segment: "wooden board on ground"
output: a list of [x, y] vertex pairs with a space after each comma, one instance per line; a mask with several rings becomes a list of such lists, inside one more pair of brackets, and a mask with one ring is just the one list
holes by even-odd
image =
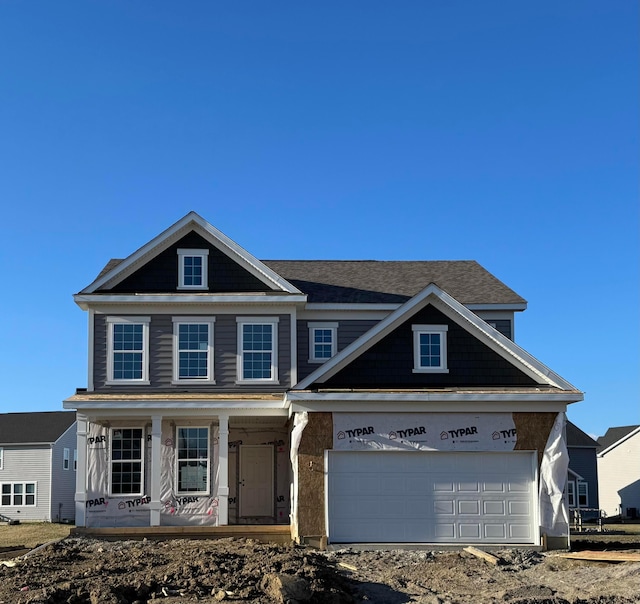
[[578, 552], [573, 552], [556, 554], [561, 557], [581, 560], [594, 561], [617, 562], [631, 561], [632, 562], [640, 562], [640, 552], [612, 551], [582, 551]]

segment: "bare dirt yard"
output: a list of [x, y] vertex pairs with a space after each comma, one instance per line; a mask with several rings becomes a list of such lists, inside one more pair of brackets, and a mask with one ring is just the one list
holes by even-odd
[[[370, 602], [387, 604], [420, 603], [424, 604], [491, 603], [524, 604], [627, 604], [640, 602], [640, 562], [604, 562], [569, 559], [556, 552], [538, 552], [521, 549], [507, 549], [490, 552], [499, 560], [494, 564], [465, 551], [408, 550], [360, 551], [350, 549], [322, 552], [305, 547], [268, 545], [245, 539], [141, 541], [109, 541], [69, 537], [13, 558], [8, 550], [0, 559], [0, 604], [116, 604], [222, 602], [278, 604], [332, 604]], [[612, 550], [640, 553], [639, 535], [589, 534], [573, 539], [573, 549]]]

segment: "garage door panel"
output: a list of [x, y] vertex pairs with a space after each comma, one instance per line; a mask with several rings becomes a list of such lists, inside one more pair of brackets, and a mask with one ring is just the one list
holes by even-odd
[[[394, 452], [350, 452], [329, 452], [327, 493], [328, 499], [329, 537], [331, 542], [475, 542], [536, 543], [537, 530], [533, 526], [535, 512], [534, 483], [534, 457], [528, 453]], [[472, 457], [483, 471], [471, 470], [466, 462]]]

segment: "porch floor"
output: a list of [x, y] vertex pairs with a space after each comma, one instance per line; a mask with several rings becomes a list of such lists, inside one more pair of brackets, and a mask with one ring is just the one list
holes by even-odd
[[75, 527], [70, 531], [70, 536], [82, 536], [112, 540], [141, 540], [145, 538], [157, 540], [176, 539], [210, 539], [239, 538], [254, 539], [261, 542], [268, 543], [288, 544], [292, 542], [290, 525], [228, 525], [219, 527], [185, 526], [135, 527], [101, 528]]

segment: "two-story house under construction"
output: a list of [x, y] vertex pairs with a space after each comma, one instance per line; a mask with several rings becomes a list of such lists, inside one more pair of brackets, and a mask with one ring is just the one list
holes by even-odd
[[583, 399], [580, 391], [514, 343], [514, 316], [527, 307], [523, 299], [474, 261], [260, 261], [193, 211], [125, 259], [110, 261], [92, 284], [75, 295], [75, 302], [88, 313], [88, 385], [64, 402], [64, 408], [78, 410], [78, 474], [75, 518], [78, 526], [107, 527], [255, 524], [289, 524], [295, 541], [321, 537], [331, 543], [378, 542], [517, 544], [540, 545], [542, 534], [567, 535], [563, 493], [567, 470], [564, 424], [566, 405]]

